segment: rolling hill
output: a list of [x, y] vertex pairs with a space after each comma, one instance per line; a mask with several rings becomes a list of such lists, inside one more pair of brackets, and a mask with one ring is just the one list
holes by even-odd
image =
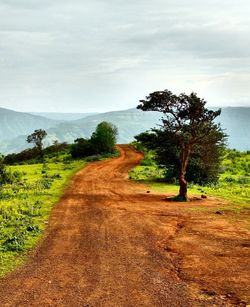
[[250, 107], [229, 107], [225, 108], [222, 108], [222, 114], [217, 118], [217, 122], [220, 122], [222, 127], [225, 131], [228, 136], [228, 147], [243, 151], [250, 150]]
[[[96, 127], [98, 123], [105, 120], [115, 124], [118, 128], [119, 134], [118, 143], [127, 143], [132, 141], [135, 135], [156, 126], [160, 123], [161, 113], [153, 112], [145, 112], [135, 109], [117, 111], [97, 114], [89, 116], [76, 120], [63, 122], [44, 118], [44, 117], [32, 115], [28, 118], [26, 113], [9, 111], [14, 113], [18, 113], [18, 116], [24, 115], [23, 120], [19, 119], [20, 127], [24, 122], [24, 127], [14, 128], [10, 125], [16, 125], [12, 122], [9, 122], [9, 127], [5, 125], [1, 127], [1, 131], [8, 129], [8, 137], [6, 138], [4, 133], [0, 134], [0, 152], [5, 153], [17, 152], [29, 146], [25, 141], [27, 134], [31, 133], [36, 128], [41, 128], [46, 129], [48, 135], [46, 139], [46, 145], [51, 144], [54, 140], [71, 143], [78, 137], [89, 137]], [[226, 133], [229, 135], [228, 144], [230, 148], [235, 148], [239, 150], [250, 150], [250, 108], [237, 107], [222, 108], [222, 113], [218, 120], [220, 121], [223, 128], [226, 129]], [[1, 111], [4, 109], [0, 109], [0, 119], [1, 117]], [[35, 116], [36, 123], [33, 122]], [[20, 132], [17, 136], [17, 131]]]
[[60, 121], [50, 119], [40, 116], [33, 115], [28, 113], [18, 112], [3, 108], [0, 108], [0, 141], [2, 140], [15, 138], [21, 135], [25, 135], [29, 134], [35, 130], [40, 128], [47, 129], [57, 125]]
[[98, 113], [65, 113], [47, 112], [33, 112], [29, 113], [31, 114], [48, 118], [49, 119], [57, 120], [62, 121], [71, 121], [81, 119], [86, 117], [89, 116], [97, 114]]

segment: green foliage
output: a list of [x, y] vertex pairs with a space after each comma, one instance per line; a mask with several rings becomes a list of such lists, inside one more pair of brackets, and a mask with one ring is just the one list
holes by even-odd
[[[210, 196], [217, 196], [225, 199], [237, 204], [242, 205], [242, 208], [249, 208], [250, 200], [250, 151], [242, 152], [239, 151], [226, 149], [224, 152], [220, 166], [220, 172], [218, 182], [214, 183], [209, 183], [201, 186], [192, 182], [188, 185], [190, 194], [200, 195], [203, 194]], [[173, 180], [173, 184], [167, 184], [162, 182], [165, 176], [165, 174], [159, 166], [153, 167], [148, 167], [141, 165], [144, 163], [130, 171], [129, 177], [134, 180], [139, 180], [150, 184], [152, 188], [167, 193], [178, 193], [178, 187]], [[142, 149], [141, 144], [138, 148]]]
[[[171, 171], [171, 178], [177, 170], [178, 174], [178, 179], [180, 186], [179, 194], [183, 199], [187, 199], [187, 186], [186, 175], [188, 166], [190, 166], [190, 160], [193, 159], [193, 166], [197, 172], [188, 172], [191, 174], [195, 173], [195, 175], [206, 177], [209, 169], [211, 171], [208, 177], [217, 170], [215, 166], [211, 172], [212, 161], [216, 160], [220, 153], [219, 148], [224, 145], [225, 135], [219, 125], [214, 123], [214, 119], [221, 114], [221, 110], [215, 111], [209, 110], [205, 107], [206, 101], [198, 97], [196, 93], [175, 95], [168, 90], [154, 92], [148, 95], [145, 100], [140, 100], [141, 104], [136, 108], [146, 111], [155, 111], [163, 113], [162, 124], [162, 129], [155, 129], [151, 135], [146, 138], [146, 141], [150, 140], [151, 144], [154, 144], [157, 154], [157, 160], [161, 163], [166, 164]], [[145, 135], [141, 135], [141, 140], [145, 141]]]
[[3, 157], [0, 156], [0, 187], [4, 184], [17, 182], [21, 180], [22, 175], [23, 174], [17, 171], [12, 172], [11, 170], [7, 170], [6, 165], [5, 165]]
[[43, 142], [42, 144], [44, 138], [45, 138], [47, 134], [45, 130], [41, 129], [36, 129], [38, 130], [35, 130], [32, 134], [28, 135], [27, 140], [28, 143], [34, 143], [37, 148], [38, 148], [40, 152], [41, 151], [43, 144]]
[[[161, 168], [165, 168], [165, 178], [167, 182], [172, 183], [178, 182], [180, 170], [180, 151], [176, 145], [173, 134], [165, 130], [153, 129], [152, 132], [144, 132], [134, 137], [141, 145], [141, 150], [146, 156], [147, 161], [148, 152], [154, 153], [154, 160]], [[200, 184], [205, 184], [217, 181], [219, 176], [221, 158], [224, 147], [223, 143], [212, 142], [209, 146], [203, 147], [196, 144], [190, 154], [185, 176], [188, 182], [192, 182]]]
[[[141, 162], [141, 165], [146, 166], [156, 166], [157, 164], [156, 160], [155, 159], [155, 151], [153, 150], [148, 149], [146, 146], [143, 146], [142, 142], [137, 142], [135, 141], [130, 144], [135, 148], [135, 149], [141, 152], [143, 152], [144, 156], [144, 158]], [[147, 133], [142, 133], [145, 134]]]
[[101, 122], [96, 128], [95, 132], [92, 135], [90, 139], [79, 138], [75, 140], [75, 143], [71, 147], [71, 154], [73, 158], [85, 157], [89, 157], [99, 155], [111, 153], [115, 153], [115, 148], [117, 133], [117, 129], [113, 124], [106, 122]]
[[[6, 172], [11, 175], [11, 179], [3, 184], [0, 190], [0, 277], [17, 264], [26, 252], [35, 245], [45, 227], [46, 222], [53, 206], [59, 199], [63, 191], [64, 186], [72, 175], [86, 164], [87, 160], [73, 160], [69, 152], [69, 145], [65, 144], [56, 144], [44, 149], [45, 157], [42, 163], [7, 166], [3, 165]], [[95, 161], [115, 156], [119, 154], [116, 152], [111, 154], [98, 155], [90, 157], [88, 161]]]
[[72, 158], [78, 158], [92, 156], [96, 154], [97, 152], [94, 146], [91, 141], [83, 138], [79, 138], [75, 140], [74, 144], [72, 144], [71, 148], [71, 152]]
[[0, 186], [6, 182], [6, 167], [4, 163], [3, 157], [1, 155], [0, 158]]
[[6, 169], [17, 179], [4, 184], [0, 190], [0, 276], [12, 268], [15, 264], [20, 263], [20, 257], [28, 250], [33, 247], [39, 238], [44, 228], [53, 205], [57, 202], [63, 191], [63, 188], [68, 180], [78, 169], [82, 168], [85, 162], [81, 160], [75, 161], [71, 160], [69, 164], [65, 164], [65, 156], [63, 152], [59, 157], [60, 162], [52, 162], [54, 159], [47, 159], [44, 164], [38, 164], [10, 166]]
[[129, 172], [129, 178], [134, 180], [141, 181], [155, 181], [162, 180], [163, 177], [164, 179], [164, 170], [159, 168], [155, 166], [144, 166], [140, 165], [142, 166], [138, 166]]
[[112, 124], [104, 121], [99, 124], [98, 125], [95, 131], [92, 135], [91, 138], [91, 142], [94, 146], [97, 152], [97, 153], [101, 154], [106, 153], [110, 153], [114, 152], [114, 148], [116, 143], [116, 138], [118, 133], [117, 128]]
[[[19, 153], [15, 153], [7, 155], [4, 158], [4, 163], [9, 165], [22, 164], [34, 164], [43, 162], [43, 159], [41, 159], [41, 154], [37, 147], [33, 147], [35, 148], [27, 149]], [[53, 159], [54, 162], [60, 162], [62, 158], [63, 155], [65, 155], [69, 154], [70, 145], [69, 145], [65, 143], [61, 143], [59, 144], [57, 143], [42, 150], [43, 152], [42, 156], [46, 159]]]

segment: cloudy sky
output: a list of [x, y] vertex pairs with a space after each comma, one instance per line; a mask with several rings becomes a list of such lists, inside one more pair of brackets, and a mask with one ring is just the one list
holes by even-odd
[[0, 106], [22, 111], [88, 112], [124, 109], [136, 106], [139, 100], [152, 91], [168, 89], [176, 93], [194, 91], [207, 100], [210, 106], [250, 106], [250, 0], [244, 0], [86, 0], [0, 0]]

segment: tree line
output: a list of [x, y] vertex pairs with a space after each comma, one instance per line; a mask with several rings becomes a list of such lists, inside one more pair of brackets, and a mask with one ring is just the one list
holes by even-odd
[[12, 174], [6, 170], [6, 165], [20, 164], [29, 162], [30, 163], [43, 163], [45, 158], [51, 155], [59, 154], [65, 152], [69, 152], [72, 158], [83, 158], [95, 155], [113, 154], [115, 152], [115, 148], [118, 132], [117, 128], [109, 122], [103, 121], [97, 125], [96, 129], [89, 139], [83, 138], [79, 138], [74, 141], [74, 144], [58, 143], [56, 140], [53, 145], [44, 148], [44, 140], [47, 135], [46, 131], [42, 129], [38, 129], [28, 136], [26, 140], [29, 144], [34, 144], [35, 147], [24, 150], [19, 153], [15, 153], [4, 156], [0, 156], [0, 185], [4, 183], [9, 183], [12, 179]]

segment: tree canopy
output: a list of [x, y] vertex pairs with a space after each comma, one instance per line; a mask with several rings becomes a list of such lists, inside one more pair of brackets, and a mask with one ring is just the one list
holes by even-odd
[[112, 124], [108, 122], [104, 121], [100, 123], [99, 123], [91, 137], [91, 142], [99, 153], [108, 153], [113, 151], [116, 143], [116, 140], [118, 132], [117, 127]]
[[32, 134], [28, 135], [27, 140], [28, 143], [34, 143], [36, 147], [40, 150], [42, 150], [43, 143], [43, 139], [46, 137], [47, 133], [45, 130], [41, 129], [36, 129], [38, 130], [35, 130]]
[[72, 145], [71, 150], [72, 157], [76, 158], [79, 157], [85, 157], [93, 155], [102, 154], [113, 153], [115, 149], [116, 140], [118, 132], [116, 127], [112, 124], [108, 122], [104, 121], [97, 125], [96, 129], [93, 133], [90, 139], [79, 138], [74, 141], [76, 142]]
[[196, 157], [196, 161], [199, 159], [205, 163], [206, 159], [209, 165], [209, 157], [219, 153], [219, 149], [224, 143], [225, 139], [225, 135], [219, 125], [214, 123], [214, 119], [221, 114], [221, 110], [213, 111], [206, 108], [206, 101], [198, 97], [196, 93], [191, 93], [189, 96], [183, 93], [178, 96], [167, 90], [150, 93], [145, 100], [140, 100], [141, 103], [136, 108], [146, 111], [157, 111], [163, 113], [162, 124], [162, 128], [153, 131], [158, 137], [158, 141], [165, 150], [165, 159], [171, 161], [173, 166], [178, 166], [178, 177], [180, 188], [177, 199], [185, 201], [188, 199], [187, 194], [187, 187], [186, 174], [188, 166], [192, 160]]

